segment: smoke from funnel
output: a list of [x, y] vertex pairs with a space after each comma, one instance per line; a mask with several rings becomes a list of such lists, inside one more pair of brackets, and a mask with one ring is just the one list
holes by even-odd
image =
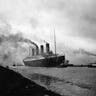
[[37, 44], [36, 44], [30, 40], [29, 39], [25, 39], [21, 33], [19, 32], [18, 34], [18, 32], [15, 34], [14, 35], [11, 31], [11, 25], [5, 22], [0, 22], [0, 65], [4, 66], [15, 65], [13, 64], [18, 65], [18, 64], [20, 65], [24, 65], [23, 60], [24, 58], [28, 56], [28, 49], [29, 45], [32, 45], [36, 47], [37, 48], [38, 48]]

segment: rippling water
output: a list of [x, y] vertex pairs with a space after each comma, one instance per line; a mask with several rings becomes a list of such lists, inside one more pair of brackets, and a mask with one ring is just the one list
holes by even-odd
[[34, 81], [40, 85], [45, 87], [49, 90], [51, 90], [58, 93], [62, 95], [73, 96], [96, 96], [96, 68], [87, 68], [79, 67], [73, 68], [75, 67], [65, 68], [36, 68], [30, 67], [26, 67], [24, 68], [17, 68], [20, 73], [26, 77], [32, 80], [33, 81]]

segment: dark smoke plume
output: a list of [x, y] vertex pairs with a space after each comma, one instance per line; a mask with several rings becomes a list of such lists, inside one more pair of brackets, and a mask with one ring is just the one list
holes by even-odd
[[24, 38], [22, 33], [18, 32], [15, 34], [14, 35], [11, 31], [11, 25], [5, 22], [4, 23], [2, 19], [1, 18], [0, 25], [0, 65], [5, 66], [14, 65], [12, 64], [19, 65], [17, 64], [22, 65], [24, 65], [23, 60], [24, 58], [28, 56], [28, 50], [29, 46], [36, 47], [36, 48], [38, 47], [35, 43], [28, 39]]

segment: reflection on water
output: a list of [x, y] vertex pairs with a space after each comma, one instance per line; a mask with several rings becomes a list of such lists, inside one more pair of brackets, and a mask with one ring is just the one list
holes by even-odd
[[[39, 80], [39, 82], [40, 82], [47, 86], [48, 87], [53, 83], [55, 83], [59, 81], [59, 82], [63, 80], [61, 80], [55, 77], [47, 76], [40, 74], [35, 74], [37, 73], [31, 75], [31, 77], [32, 80]], [[64, 80], [63, 81], [64, 83]]]

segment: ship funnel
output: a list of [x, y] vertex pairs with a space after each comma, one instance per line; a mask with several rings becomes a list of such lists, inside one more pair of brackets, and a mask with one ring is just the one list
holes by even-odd
[[39, 49], [40, 48], [36, 47], [36, 55], [40, 54], [39, 53]]
[[44, 54], [44, 46], [42, 45], [40, 46], [41, 54]]
[[33, 47], [32, 49], [32, 56], [36, 55], [35, 54], [35, 51]]
[[50, 51], [50, 47], [49, 43], [46, 43], [46, 53], [49, 53]]

